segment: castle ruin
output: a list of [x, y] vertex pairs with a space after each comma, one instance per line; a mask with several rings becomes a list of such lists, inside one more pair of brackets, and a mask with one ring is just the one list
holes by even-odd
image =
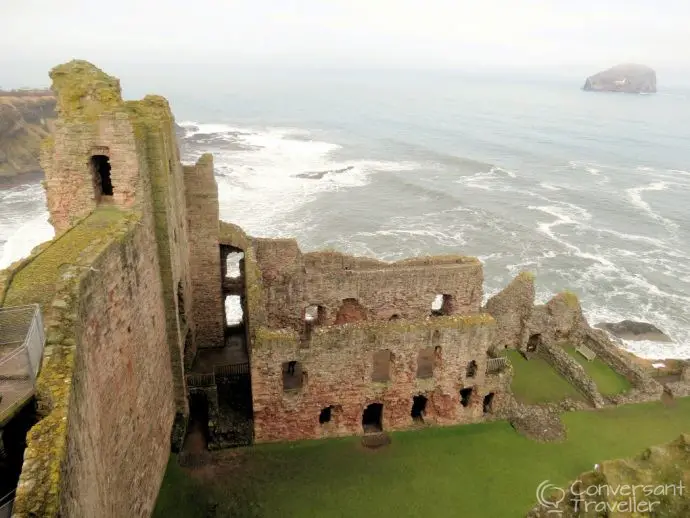
[[[583, 393], [592, 408], [623, 402], [659, 399], [664, 388], [622, 354], [603, 332], [588, 327], [576, 296], [565, 291], [543, 305], [535, 305], [533, 276], [525, 272], [483, 306], [483, 270], [479, 259], [459, 255], [416, 258], [390, 263], [328, 251], [303, 253], [294, 240], [254, 238], [232, 223], [220, 221], [212, 155], [203, 155], [195, 165], [181, 165], [172, 113], [165, 98], [150, 95], [139, 101], [122, 101], [119, 82], [85, 61], [72, 61], [50, 71], [59, 106], [55, 132], [41, 149], [48, 206], [56, 238], [0, 273], [0, 307], [39, 304], [45, 320], [46, 347], [36, 389], [36, 424], [28, 431], [13, 513], [18, 518], [62, 516], [150, 516], [171, 451], [182, 451], [191, 433], [201, 431], [206, 448], [384, 432], [430, 425], [451, 425], [523, 417], [530, 409], [515, 401], [509, 389], [513, 370], [500, 351], [509, 348], [540, 355]], [[634, 389], [617, 399], [605, 398], [580, 366], [557, 345], [564, 340], [587, 347], [630, 381]], [[226, 301], [235, 298], [243, 311], [241, 322], [230, 322]]]

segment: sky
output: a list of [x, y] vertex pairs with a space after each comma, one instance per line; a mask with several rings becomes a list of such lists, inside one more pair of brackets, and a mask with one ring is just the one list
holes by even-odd
[[690, 2], [684, 0], [322, 0], [120, 0], [106, 4], [95, 0], [6, 0], [0, 37], [0, 86], [21, 72], [31, 73], [77, 57], [97, 63], [219, 63], [242, 66], [299, 66], [482, 69], [517, 68], [547, 70], [553, 68], [595, 72], [621, 62], [645, 63], [662, 72], [690, 71]]

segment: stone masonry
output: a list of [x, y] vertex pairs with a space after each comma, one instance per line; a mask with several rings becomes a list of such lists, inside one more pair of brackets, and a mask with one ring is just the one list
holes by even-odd
[[[42, 263], [41, 283], [54, 278], [55, 300], [44, 307], [48, 344], [38, 381], [40, 420], [28, 434], [24, 464], [15, 501], [15, 517], [60, 516], [150, 516], [171, 450], [180, 447], [189, 413], [183, 361], [185, 349], [194, 351], [197, 327], [203, 339], [223, 344], [222, 302], [209, 296], [213, 289], [220, 296], [220, 262], [218, 250], [218, 206], [211, 160], [203, 158], [196, 167], [182, 168], [174, 130], [174, 120], [166, 100], [152, 95], [140, 101], [122, 101], [119, 82], [85, 61], [73, 61], [50, 71], [59, 108], [55, 135], [44, 143], [41, 158], [46, 174], [45, 186], [51, 221], [56, 229], [56, 239], [36, 249], [30, 258], [14, 265], [8, 275], [0, 275], [6, 297], [26, 303], [44, 301], [42, 290], [19, 284], [23, 268]], [[58, 264], [48, 261], [52, 245], [84, 251]], [[82, 243], [79, 236], [89, 236], [102, 227], [100, 238]], [[212, 304], [217, 310], [215, 319], [210, 317]], [[190, 228], [195, 230], [195, 239], [190, 239]], [[198, 327], [196, 317], [206, 317]]]
[[218, 190], [213, 171], [213, 159], [211, 155], [203, 155], [195, 166], [184, 166], [186, 197], [190, 248], [193, 252], [190, 257], [192, 296], [194, 303], [194, 313], [193, 317], [196, 327], [196, 342], [199, 347], [220, 347], [224, 345], [224, 313], [222, 293], [219, 277], [221, 270], [221, 259], [219, 249], [219, 215]]
[[[73, 61], [50, 71], [58, 108], [55, 135], [44, 143], [41, 158], [46, 177], [47, 204], [57, 237], [0, 275], [0, 299], [42, 304], [46, 316], [47, 346], [38, 383], [40, 420], [29, 432], [15, 508], [15, 518], [74, 516], [150, 516], [171, 450], [179, 451], [186, 433], [190, 395], [211, 403], [207, 417], [211, 439], [220, 432], [218, 424], [241, 414], [249, 442], [309, 439], [437, 425], [461, 424], [536, 415], [516, 402], [510, 391], [513, 369], [500, 355], [506, 347], [540, 355], [588, 397], [593, 406], [659, 398], [663, 388], [621, 353], [603, 333], [589, 328], [576, 296], [565, 291], [542, 305], [534, 305], [534, 276], [523, 272], [483, 307], [483, 269], [479, 259], [457, 255], [414, 258], [391, 263], [329, 251], [303, 253], [294, 239], [252, 238], [235, 225], [219, 221], [218, 193], [210, 154], [189, 166], [181, 165], [173, 117], [166, 99], [151, 95], [139, 101], [122, 101], [119, 81], [85, 61]], [[616, 400], [604, 400], [584, 371], [560, 345], [588, 345], [602, 360], [631, 381], [634, 390]], [[225, 326], [223, 296], [239, 294], [244, 316], [241, 326]], [[226, 278], [225, 256], [242, 252], [239, 278]], [[216, 359], [187, 377], [184, 369], [206, 353]], [[242, 382], [217, 386], [218, 377]], [[42, 271], [27, 282], [31, 266]], [[535, 409], [552, 417], [556, 410]]]

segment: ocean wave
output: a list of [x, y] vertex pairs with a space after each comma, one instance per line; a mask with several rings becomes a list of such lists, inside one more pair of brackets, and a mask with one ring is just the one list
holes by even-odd
[[13, 262], [29, 255], [32, 249], [39, 244], [52, 238], [54, 234], [53, 227], [47, 222], [48, 214], [46, 210], [45, 191], [39, 182], [15, 186], [8, 189], [0, 190], [0, 268], [4, 268]]
[[54, 236], [54, 229], [48, 222], [48, 212], [44, 210], [37, 215], [28, 220], [24, 220], [13, 229], [7, 230], [2, 233], [8, 236], [0, 251], [0, 269], [7, 267], [15, 261], [28, 256], [33, 248], [40, 244], [53, 238]]
[[538, 185], [544, 189], [552, 191], [558, 191], [562, 190], [562, 188], [546, 182], [540, 182]]
[[642, 186], [634, 187], [626, 189], [627, 196], [633, 204], [647, 214], [653, 219], [662, 224], [669, 232], [673, 233], [677, 231], [679, 227], [678, 224], [666, 218], [654, 211], [651, 207], [642, 197], [642, 192], [653, 191], [663, 191], [668, 189], [671, 183], [664, 181], [658, 181]]
[[214, 155], [222, 218], [236, 222], [256, 236], [285, 236], [289, 230], [294, 230], [294, 224], [288, 228], [285, 215], [314, 200], [321, 193], [367, 185], [370, 175], [377, 173], [411, 171], [419, 166], [413, 162], [362, 159], [348, 160], [336, 158], [336, 152], [343, 148], [339, 144], [313, 138], [310, 132], [303, 129], [286, 127], [246, 128], [222, 124], [204, 124], [188, 121], [181, 124], [184, 128], [190, 128], [188, 135], [208, 134], [224, 138], [234, 146], [208, 149], [201, 142], [193, 142], [184, 159], [194, 159], [206, 152], [212, 151]]

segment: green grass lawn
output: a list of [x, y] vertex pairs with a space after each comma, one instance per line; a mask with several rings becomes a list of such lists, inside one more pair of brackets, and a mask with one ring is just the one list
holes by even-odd
[[567, 413], [563, 417], [569, 438], [561, 443], [537, 443], [518, 434], [505, 422], [428, 429], [392, 434], [392, 445], [378, 450], [365, 450], [356, 438], [261, 445], [251, 448], [224, 452], [225, 466], [213, 474], [206, 473], [205, 484], [185, 472], [171, 459], [154, 514], [154, 518], [205, 518], [208, 501], [218, 502], [217, 517], [306, 518], [438, 518], [503, 518], [522, 517], [535, 503], [535, 489], [545, 478], [556, 484], [564, 484], [602, 460], [634, 456], [650, 445], [664, 443], [690, 430], [690, 398], [676, 400], [674, 407], [666, 407], [659, 403], [632, 405], [602, 410]]
[[625, 392], [631, 388], [631, 385], [627, 379], [615, 371], [598, 357], [591, 361], [589, 361], [576, 351], [575, 347], [569, 344], [564, 344], [563, 347], [584, 369], [596, 384], [600, 393], [604, 395], [614, 395]]
[[533, 404], [562, 401], [567, 397], [577, 400], [585, 400], [581, 393], [542, 358], [537, 357], [527, 360], [516, 350], [507, 350], [506, 354], [512, 364], [514, 372], [511, 389], [516, 399], [522, 403]]

